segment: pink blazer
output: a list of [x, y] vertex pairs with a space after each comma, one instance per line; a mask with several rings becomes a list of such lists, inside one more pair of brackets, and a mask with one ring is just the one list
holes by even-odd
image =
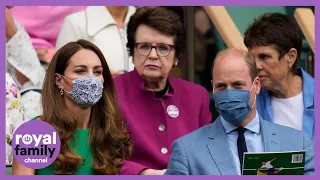
[[201, 86], [176, 78], [170, 76], [169, 81], [172, 88], [167, 95], [159, 99], [155, 98], [154, 92], [144, 90], [144, 82], [135, 69], [131, 72], [118, 76], [114, 79], [116, 87], [118, 100], [124, 117], [128, 124], [128, 129], [131, 133], [131, 137], [134, 144], [134, 153], [130, 160], [125, 163], [121, 170], [120, 174], [137, 175], [144, 169], [149, 168], [161, 170], [167, 168], [168, 163], [171, 152], [171, 147], [174, 140], [203, 126], [212, 122], [211, 112], [209, 106], [209, 96], [207, 90]]

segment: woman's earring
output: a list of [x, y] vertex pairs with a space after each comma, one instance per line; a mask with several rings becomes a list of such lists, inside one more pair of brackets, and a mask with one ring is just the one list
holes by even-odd
[[63, 94], [63, 90], [64, 89], [60, 88], [60, 93], [61, 97]]

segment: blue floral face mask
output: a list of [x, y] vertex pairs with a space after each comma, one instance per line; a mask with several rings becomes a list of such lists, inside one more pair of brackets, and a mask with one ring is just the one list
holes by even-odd
[[239, 124], [245, 120], [254, 106], [256, 102], [256, 98], [254, 103], [251, 107], [250, 104], [250, 93], [252, 89], [253, 85], [252, 86], [250, 90], [250, 91], [246, 90], [229, 89], [218, 92], [213, 94], [215, 103], [216, 109], [221, 116], [227, 121], [233, 124]]
[[[102, 96], [103, 90], [103, 84], [101, 80], [100, 80], [95, 76], [84, 76], [86, 77], [81, 77], [74, 80], [72, 80], [72, 90], [69, 92], [65, 90], [72, 98], [76, 104], [77, 103], [80, 106], [84, 108], [88, 108], [94, 105], [99, 101]], [[71, 80], [62, 75], [67, 80], [71, 81]]]

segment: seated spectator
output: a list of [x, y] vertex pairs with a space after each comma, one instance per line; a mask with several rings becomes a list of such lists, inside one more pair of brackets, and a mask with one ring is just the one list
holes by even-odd
[[6, 73], [6, 165], [11, 165], [13, 160], [12, 147], [11, 145], [12, 137], [15, 131], [19, 126], [25, 122], [25, 110], [21, 100], [21, 95], [17, 86], [12, 77], [9, 73]]
[[126, 36], [126, 32], [127, 24], [132, 14], [135, 14], [136, 8], [132, 6], [115, 7], [111, 6], [89, 6], [83, 11], [67, 16], [65, 19], [58, 37], [56, 47], [57, 49], [61, 47], [67, 43], [71, 41], [75, 41], [79, 39], [84, 39], [89, 41], [93, 43], [100, 48], [106, 58], [108, 64], [110, 68], [113, 75], [114, 76], [118, 75], [124, 72], [133, 70], [133, 66], [131, 58], [129, 58], [126, 46], [127, 39]]
[[22, 99], [21, 100], [25, 107], [25, 115], [26, 120], [30, 120], [34, 117], [42, 114], [41, 101], [41, 94], [39, 93], [42, 87], [42, 83], [45, 75], [45, 69], [41, 65], [29, 37], [24, 28], [21, 24], [15, 23], [8, 8], [6, 8], [6, 60], [7, 64], [6, 71], [12, 76], [18, 87], [22, 95]]
[[130, 19], [127, 32], [128, 36], [128, 41], [127, 46], [132, 57], [136, 69], [128, 73], [117, 76], [114, 80], [117, 92], [117, 96], [124, 118], [128, 125], [128, 129], [134, 145], [134, 153], [128, 162], [127, 160], [121, 170], [120, 174], [143, 175], [161, 175], [165, 172], [171, 152], [171, 145], [174, 140], [211, 122], [212, 122], [209, 106], [209, 94], [203, 87], [169, 75], [173, 67], [176, 66], [185, 49], [185, 34], [184, 27], [178, 15], [173, 11], [160, 7], [146, 7], [137, 8], [137, 12]]
[[116, 101], [113, 80], [107, 64], [102, 53], [96, 46], [89, 42], [84, 40], [80, 40], [76, 42], [70, 42], [58, 50], [50, 64], [46, 74], [42, 95], [43, 115], [34, 119], [44, 121], [50, 124], [56, 129], [61, 141], [61, 147], [59, 155], [53, 164], [41, 169], [32, 169], [21, 165], [14, 157], [12, 170], [14, 175], [52, 175], [56, 174], [77, 175], [90, 175], [94, 174], [103, 175], [115, 175], [119, 173], [120, 168], [125, 160], [130, 156], [132, 149], [132, 144]]
[[258, 77], [256, 64], [253, 56], [244, 51], [235, 49], [228, 49], [219, 53], [213, 63], [212, 78], [212, 82], [214, 99], [217, 111], [220, 115], [214, 122], [174, 141], [172, 149], [172, 153], [166, 174], [171, 175], [241, 175], [243, 167], [243, 160], [244, 152], [281, 152], [305, 150], [305, 156], [304, 175], [314, 175], [314, 150], [312, 142], [309, 136], [298, 130], [266, 121], [261, 118], [256, 110], [256, 96], [260, 91], [260, 78]]
[[266, 120], [282, 125], [294, 128], [307, 133], [314, 141], [315, 135], [314, 131], [315, 127], [314, 106], [314, 79], [299, 66], [302, 44], [302, 40], [303, 36], [298, 24], [292, 17], [278, 13], [269, 13], [263, 15], [255, 20], [246, 31], [244, 41], [249, 51], [255, 58], [258, 70], [258, 75], [261, 80], [262, 91], [257, 97], [257, 109], [260, 115]]
[[84, 6], [15, 6], [11, 11], [13, 18], [24, 26], [31, 39], [33, 45], [38, 55], [39, 60], [44, 63], [49, 63], [51, 60], [56, 50], [55, 51], [56, 40], [60, 31], [63, 21], [66, 16], [76, 12], [83, 11], [86, 7]]

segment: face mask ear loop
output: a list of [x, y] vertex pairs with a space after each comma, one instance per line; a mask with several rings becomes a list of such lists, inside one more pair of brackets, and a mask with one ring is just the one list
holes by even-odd
[[[72, 82], [71, 80], [67, 78], [63, 75], [60, 75], [69, 81]], [[63, 88], [63, 90], [69, 94], [71, 93], [69, 92]]]
[[71, 93], [67, 91], [68, 90], [62, 89], [69, 94]]
[[[250, 91], [251, 92], [253, 88], [255, 80], [257, 79], [255, 78], [254, 80], [251, 88]], [[256, 102], [256, 96], [255, 94], [255, 99], [254, 103], [251, 108], [251, 110], [254, 106]]]
[[63, 75], [60, 75], [69, 81], [71, 82], [73, 81], [67, 78]]
[[252, 91], [254, 84], [254, 83], [256, 79], [257, 78], [255, 78], [252, 84], [252, 86], [250, 90], [250, 93]]
[[255, 100], [253, 105], [252, 105], [251, 109], [255, 106], [256, 100], [256, 94], [255, 96]]

